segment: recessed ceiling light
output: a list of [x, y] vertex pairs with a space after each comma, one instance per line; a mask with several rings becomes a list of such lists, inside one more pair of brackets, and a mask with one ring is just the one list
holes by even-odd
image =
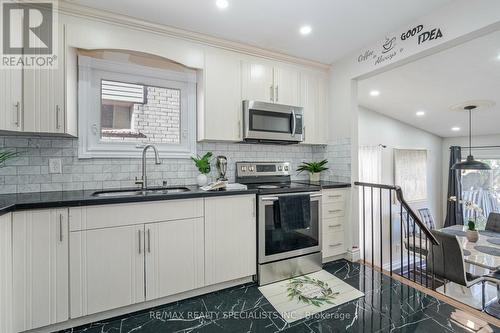
[[371, 92], [370, 90], [370, 96], [371, 96], [375, 97], [380, 95], [380, 91], [376, 90], [372, 90]]
[[216, 0], [216, 6], [220, 9], [225, 9], [227, 8], [229, 4], [227, 0]]
[[303, 35], [307, 35], [311, 33], [312, 31], [312, 27], [308, 25], [304, 25], [306, 26], [302, 26], [299, 31]]
[[421, 117], [425, 115], [425, 111], [417, 111], [416, 114], [416, 116]]
[[457, 132], [461, 130], [461, 128], [459, 127], [452, 127], [451, 130]]

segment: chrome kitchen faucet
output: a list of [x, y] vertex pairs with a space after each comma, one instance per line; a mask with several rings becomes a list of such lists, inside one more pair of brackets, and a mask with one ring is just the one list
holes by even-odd
[[150, 145], [146, 145], [143, 149], [142, 156], [142, 175], [141, 179], [135, 178], [135, 184], [140, 185], [141, 185], [141, 189], [146, 190], [148, 189], [147, 177], [146, 164], [146, 157], [147, 151], [150, 147], [154, 150], [155, 156], [155, 164], [159, 165], [161, 162], [158, 151], [156, 147], [156, 146], [149, 144]]

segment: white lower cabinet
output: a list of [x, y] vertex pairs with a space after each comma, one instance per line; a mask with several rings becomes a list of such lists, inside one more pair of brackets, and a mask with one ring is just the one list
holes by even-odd
[[206, 274], [205, 277], [207, 285], [219, 283], [256, 274], [256, 218], [255, 211], [256, 207], [255, 196], [233, 196], [231, 197], [218, 197], [205, 199], [205, 259], [206, 265], [205, 270]]
[[322, 209], [322, 251], [323, 259], [329, 258], [343, 254], [347, 251], [345, 239], [345, 230], [344, 226], [346, 222], [346, 214], [349, 189], [326, 189], [322, 191], [323, 196]]
[[75, 318], [125, 306], [144, 301], [144, 225], [117, 227], [71, 232], [70, 238], [71, 302], [71, 318]]
[[145, 268], [146, 282], [146, 300], [152, 300], [199, 288], [204, 286], [204, 228], [203, 218], [179, 220], [145, 224], [145, 250], [146, 264]]
[[10, 213], [0, 216], [0, 333], [11, 333], [12, 331], [12, 272], [12, 215]]
[[69, 320], [68, 276], [68, 209], [46, 209], [44, 210], [36, 210], [22, 211], [13, 213], [12, 230], [12, 281], [13, 287], [12, 312], [13, 332], [19, 332]]

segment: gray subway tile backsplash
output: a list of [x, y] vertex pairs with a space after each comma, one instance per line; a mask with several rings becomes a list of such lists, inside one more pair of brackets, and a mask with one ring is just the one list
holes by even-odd
[[[69, 138], [23, 137], [0, 136], [0, 147], [16, 150], [21, 153], [20, 157], [6, 162], [0, 169], [0, 193], [19, 193], [28, 192], [116, 188], [135, 187], [135, 177], [141, 174], [141, 159], [78, 159], [78, 140]], [[302, 161], [328, 159], [330, 169], [321, 175], [323, 179], [328, 180], [351, 182], [351, 147], [349, 139], [341, 139], [324, 146], [302, 145], [271, 145], [207, 142], [197, 144], [198, 155], [212, 150], [214, 156], [223, 155], [228, 158], [228, 176], [231, 181], [235, 181], [235, 161], [290, 161], [294, 170]], [[162, 165], [156, 165], [148, 159], [148, 179], [152, 185], [162, 185], [163, 181], [167, 181], [169, 185], [186, 185], [195, 184], [198, 171], [190, 159], [162, 159]], [[50, 174], [48, 166], [50, 158], [62, 159], [62, 173]], [[291, 179], [307, 179], [307, 173], [298, 174], [293, 171]], [[209, 179], [216, 180], [217, 171], [214, 163]]]

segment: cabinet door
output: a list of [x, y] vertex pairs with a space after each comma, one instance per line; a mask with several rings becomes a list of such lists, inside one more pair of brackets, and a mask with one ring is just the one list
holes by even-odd
[[194, 219], [176, 220], [164, 222], [147, 224], [145, 225], [146, 281], [146, 300], [150, 300], [167, 296], [198, 288], [204, 286], [204, 259], [203, 218], [196, 218]]
[[0, 69], [0, 130], [13, 131], [22, 131], [22, 89], [23, 85], [22, 80], [22, 69]]
[[296, 106], [299, 105], [299, 94], [300, 76], [299, 71], [294, 68], [286, 66], [280, 66], [274, 68], [274, 102], [276, 103]]
[[254, 100], [266, 102], [274, 102], [274, 86], [273, 69], [272, 65], [264, 62], [244, 61], [242, 63], [242, 100]]
[[318, 112], [316, 120], [316, 126], [317, 136], [316, 143], [321, 144], [327, 144], [328, 142], [329, 111], [329, 79], [325, 76], [320, 76], [319, 81], [319, 85], [318, 89], [319, 95], [319, 99]]
[[200, 118], [199, 127], [203, 128], [198, 137], [199, 140], [215, 140], [238, 141], [242, 139], [242, 127], [241, 123], [242, 113], [241, 82], [241, 63], [239, 58], [235, 54], [229, 53], [216, 53], [216, 51], [210, 51], [206, 54], [205, 63], [205, 73], [203, 85], [205, 90], [205, 100], [203, 114], [203, 119]]
[[68, 209], [48, 209], [46, 210], [34, 210], [17, 212], [13, 214], [13, 301], [13, 321], [14, 331], [17, 332], [36, 328], [68, 320], [69, 303], [68, 286], [69, 281], [68, 256]]
[[205, 238], [206, 246], [205, 254], [206, 270], [205, 279], [207, 285], [228, 281], [249, 276], [256, 274], [256, 220], [255, 213], [256, 207], [255, 196], [235, 196], [231, 197], [205, 198]]
[[130, 226], [70, 232], [70, 238], [71, 302], [71, 318], [75, 318], [121, 307], [144, 301], [144, 225]]
[[318, 134], [316, 129], [318, 121], [319, 107], [319, 81], [316, 75], [305, 72], [301, 74], [301, 84], [300, 103], [304, 109], [304, 143], [309, 144], [314, 144], [318, 143]]
[[12, 218], [11, 213], [0, 216], [0, 333], [12, 333], [12, 328], [12, 263]]
[[24, 131], [29, 132], [56, 133], [65, 133], [65, 39], [64, 26], [60, 25], [59, 30], [58, 52], [57, 56], [58, 62], [57, 68], [45, 69], [47, 68], [24, 69], [24, 78], [23, 82], [24, 100], [23, 106], [24, 116]]

